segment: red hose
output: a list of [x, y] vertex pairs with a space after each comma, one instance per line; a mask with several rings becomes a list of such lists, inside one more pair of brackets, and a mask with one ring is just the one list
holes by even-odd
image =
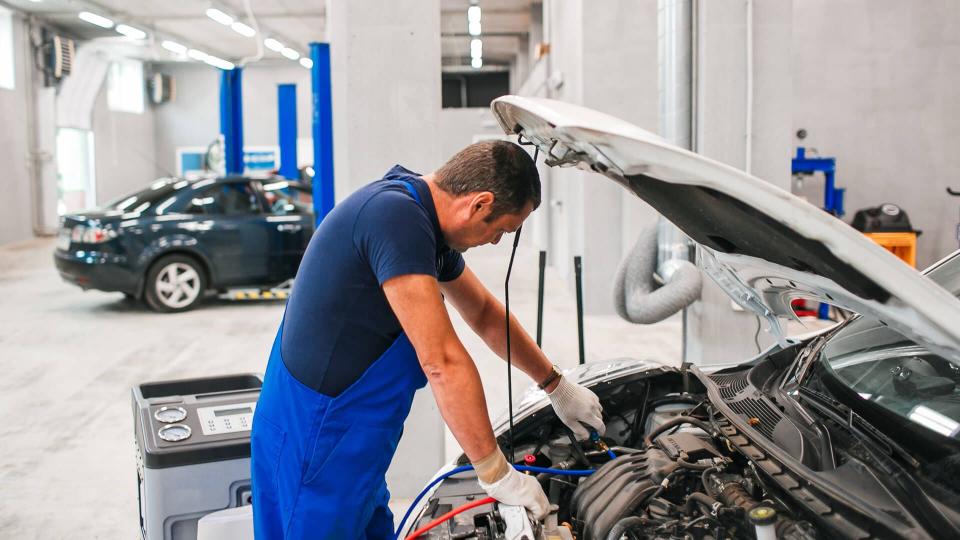
[[491, 497], [486, 498], [471, 502], [450, 511], [435, 519], [426, 525], [407, 536], [405, 540], [412, 540], [445, 522], [457, 515], [470, 509], [487, 504], [491, 504], [497, 501]]

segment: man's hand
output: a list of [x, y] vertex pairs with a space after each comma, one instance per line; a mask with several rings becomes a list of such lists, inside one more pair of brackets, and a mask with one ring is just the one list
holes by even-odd
[[548, 394], [555, 412], [562, 422], [572, 430], [578, 440], [585, 440], [591, 435], [584, 424], [595, 431], [600, 435], [604, 435], [605, 429], [601, 414], [602, 410], [598, 397], [590, 390], [574, 382], [570, 382], [566, 377], [561, 376], [560, 381], [554, 390]]
[[480, 460], [474, 461], [474, 467], [477, 473], [479, 485], [487, 494], [503, 504], [518, 506], [524, 506], [538, 520], [542, 520], [549, 512], [549, 502], [539, 482], [536, 477], [520, 473], [508, 464], [501, 450], [497, 448], [494, 452]]

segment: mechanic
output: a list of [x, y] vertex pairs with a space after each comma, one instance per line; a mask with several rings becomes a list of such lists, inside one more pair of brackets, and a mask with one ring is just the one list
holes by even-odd
[[[486, 141], [467, 146], [434, 173], [420, 176], [400, 166], [347, 197], [330, 212], [317, 229], [305, 253], [269, 359], [251, 433], [254, 528], [257, 538], [393, 538], [393, 520], [384, 476], [395, 452], [415, 391], [429, 382], [442, 416], [475, 467], [483, 490], [504, 504], [523, 505], [538, 519], [547, 515], [548, 501], [536, 478], [513, 470], [495, 441], [477, 368], [454, 330], [443, 301], [448, 300], [496, 355], [506, 356], [505, 308], [465, 265], [461, 253], [471, 247], [498, 242], [505, 233], [515, 232], [540, 202], [540, 179], [534, 162], [520, 146], [506, 141]], [[512, 355], [515, 365], [547, 390], [557, 415], [582, 440], [589, 436], [588, 428], [603, 433], [600, 402], [591, 391], [563, 377], [514, 318], [510, 318]]]

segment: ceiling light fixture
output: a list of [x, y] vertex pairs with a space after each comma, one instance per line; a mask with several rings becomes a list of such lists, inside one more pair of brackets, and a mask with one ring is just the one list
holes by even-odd
[[78, 18], [84, 21], [97, 26], [108, 29], [113, 28], [114, 22], [110, 19], [87, 11], [83, 11], [78, 14]]
[[233, 17], [222, 11], [218, 9], [211, 7], [206, 10], [206, 15], [213, 20], [223, 25], [228, 26], [232, 25], [234, 21]]
[[482, 67], [482, 58], [480, 57], [473, 57], [471, 61], [471, 66], [476, 69], [478, 69]]
[[468, 8], [467, 13], [467, 17], [469, 22], [475, 22], [479, 23], [481, 20], [481, 7], [477, 5], [473, 5]]
[[231, 29], [232, 29], [239, 34], [245, 37], [252, 37], [257, 33], [253, 28], [242, 22], [236, 21], [231, 25]]
[[231, 70], [235, 68], [235, 66], [233, 63], [215, 56], [209, 55], [203, 61], [209, 65], [225, 70]]
[[164, 40], [161, 44], [163, 48], [173, 53], [180, 55], [186, 55], [188, 48], [182, 44], [172, 41], [168, 40]]
[[300, 58], [300, 53], [293, 49], [289, 47], [284, 47], [280, 52], [283, 56], [291, 60], [296, 60]]
[[269, 49], [276, 52], [281, 52], [285, 48], [284, 44], [273, 38], [268, 38], [264, 40], [264, 45]]
[[145, 39], [147, 35], [145, 31], [139, 29], [125, 24], [120, 24], [115, 27], [117, 32], [132, 39], [139, 40]]
[[477, 22], [468, 22], [468, 31], [471, 36], [479, 36], [481, 33], [481, 24], [478, 20]]
[[192, 59], [199, 61], [205, 61], [209, 56], [208, 54], [202, 51], [195, 49], [189, 49], [187, 52], [187, 56]]
[[471, 57], [473, 58], [482, 57], [482, 40], [478, 39], [472, 39], [470, 45]]
[[305, 68], [310, 69], [313, 67], [313, 60], [307, 57], [303, 57], [299, 59], [299, 63]]

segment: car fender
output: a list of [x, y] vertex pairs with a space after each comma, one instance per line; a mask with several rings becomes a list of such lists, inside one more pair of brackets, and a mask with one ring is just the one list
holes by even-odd
[[196, 237], [184, 234], [170, 234], [156, 239], [146, 245], [137, 258], [136, 267], [141, 269], [138, 293], [142, 294], [147, 272], [150, 266], [158, 259], [163, 256], [174, 253], [182, 253], [197, 258], [207, 271], [208, 286], [215, 286], [218, 280], [217, 272], [209, 256], [205, 253]]

